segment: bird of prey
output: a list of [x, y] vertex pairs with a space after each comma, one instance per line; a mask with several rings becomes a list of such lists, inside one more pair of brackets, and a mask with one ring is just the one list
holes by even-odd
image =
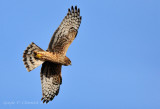
[[36, 44], [32, 42], [26, 49], [23, 54], [23, 61], [26, 68], [29, 73], [31, 71], [40, 65], [42, 64], [41, 72], [40, 72], [42, 91], [42, 99], [43, 103], [47, 103], [50, 101], [52, 101], [55, 96], [58, 95], [60, 87], [60, 86], [62, 83], [61, 71], [62, 65], [66, 66], [71, 65], [71, 61], [70, 60], [66, 55], [68, 48], [72, 42], [75, 38], [78, 32], [79, 27], [81, 22], [82, 17], [80, 15], [80, 9], [76, 7], [78, 6], [73, 7], [72, 5], [71, 9], [68, 9], [68, 12], [59, 26], [54, 33], [51, 39], [47, 50], [46, 51], [37, 46]]

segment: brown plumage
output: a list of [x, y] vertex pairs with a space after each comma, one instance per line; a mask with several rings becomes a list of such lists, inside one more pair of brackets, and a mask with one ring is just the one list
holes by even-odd
[[80, 9], [78, 8], [77, 10], [77, 6], [73, 7], [72, 5], [71, 9], [68, 9], [68, 13], [67, 14], [63, 20], [60, 25], [54, 33], [51, 39], [47, 50], [46, 51], [42, 49], [32, 42], [27, 48], [24, 52], [23, 57], [24, 64], [28, 71], [30, 71], [42, 64], [41, 72], [40, 72], [42, 91], [42, 96], [43, 96], [41, 100], [44, 102], [49, 103], [47, 102], [52, 101], [55, 96], [58, 95], [61, 83], [62, 83], [61, 71], [62, 65], [69, 66], [67, 65], [71, 65], [71, 62], [69, 58], [67, 56], [66, 58], [66, 53], [71, 43], [72, 43], [76, 36], [78, 32], [79, 27], [81, 22]]

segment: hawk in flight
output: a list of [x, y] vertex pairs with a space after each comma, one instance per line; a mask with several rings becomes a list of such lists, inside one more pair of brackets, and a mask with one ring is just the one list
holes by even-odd
[[42, 64], [41, 72], [40, 72], [42, 91], [42, 99], [43, 103], [47, 103], [50, 101], [52, 101], [55, 96], [58, 95], [60, 87], [60, 86], [62, 83], [61, 71], [62, 65], [69, 66], [67, 65], [71, 65], [71, 61], [70, 60], [66, 55], [68, 48], [72, 42], [75, 38], [78, 32], [79, 27], [81, 22], [80, 9], [78, 8], [77, 10], [77, 6], [73, 7], [72, 5], [71, 9], [68, 9], [68, 13], [67, 14], [64, 18], [60, 25], [54, 33], [51, 39], [47, 50], [46, 51], [37, 46], [36, 44], [32, 42], [26, 49], [23, 54], [23, 58], [24, 64], [27, 69], [28, 72], [32, 71], [34, 69], [40, 65]]

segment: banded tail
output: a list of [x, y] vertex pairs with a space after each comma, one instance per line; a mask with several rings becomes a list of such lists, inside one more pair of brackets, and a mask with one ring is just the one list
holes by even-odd
[[45, 61], [42, 61], [37, 58], [35, 58], [35, 52], [41, 51], [45, 51], [39, 47], [34, 43], [32, 42], [27, 48], [24, 52], [23, 55], [23, 60], [24, 64], [27, 69], [28, 72], [32, 71], [34, 69], [43, 63]]

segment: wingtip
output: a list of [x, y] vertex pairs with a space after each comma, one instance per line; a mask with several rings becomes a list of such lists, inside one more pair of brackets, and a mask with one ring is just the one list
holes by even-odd
[[44, 104], [46, 100], [43, 100], [43, 102]]
[[75, 7], [75, 10], [77, 10], [77, 4]]
[[82, 16], [80, 16], [80, 20], [82, 20]]
[[80, 8], [78, 8], [78, 12], [80, 12]]
[[44, 99], [42, 96], [41, 101]]
[[74, 7], [72, 5], [71, 10], [72, 15], [74, 12]]
[[68, 8], [68, 12], [71, 12], [70, 9], [71, 8]]
[[74, 9], [72, 5], [71, 8], [72, 9]]

